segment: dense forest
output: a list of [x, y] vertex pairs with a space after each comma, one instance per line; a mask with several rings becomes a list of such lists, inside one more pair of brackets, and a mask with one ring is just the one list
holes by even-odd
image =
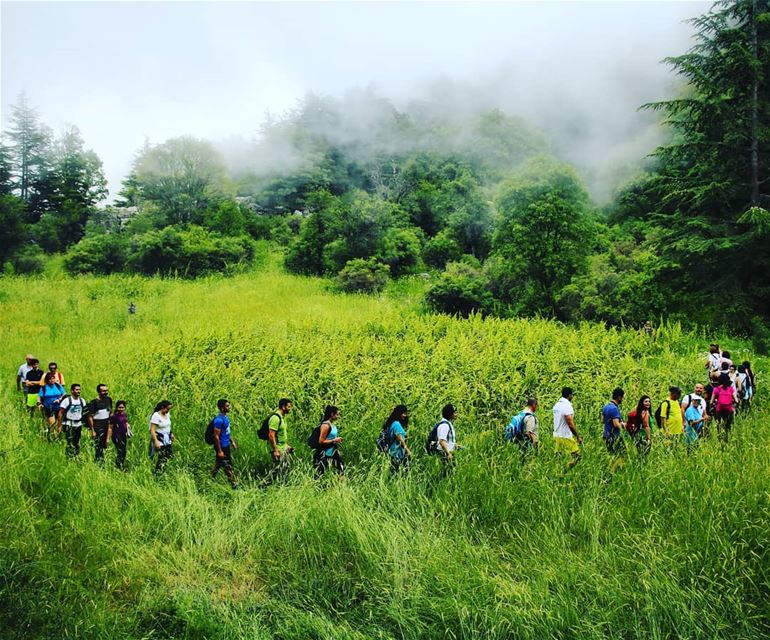
[[332, 277], [342, 290], [376, 292], [392, 278], [429, 272], [426, 306], [446, 313], [539, 316], [635, 325], [664, 316], [721, 326], [752, 335], [760, 346], [770, 339], [770, 1], [718, 2], [709, 13], [692, 21], [697, 37], [693, 49], [665, 61], [682, 80], [678, 98], [641, 106], [659, 113], [668, 140], [647, 158], [645, 170], [600, 208], [593, 202], [579, 172], [550, 153], [549, 141], [520, 118], [495, 110], [454, 117], [414, 103], [404, 110], [372, 91], [355, 91], [340, 99], [308, 95], [294, 111], [265, 121], [254, 144], [237, 152], [188, 136], [140, 148], [114, 206], [101, 206], [108, 192], [100, 161], [73, 126], [56, 138], [22, 95], [14, 107], [0, 150], [0, 258], [6, 274], [42, 271], [46, 254], [63, 253], [68, 272], [170, 274], [186, 277], [247, 267], [258, 253], [256, 241], [268, 240], [284, 247], [285, 267], [292, 272]]

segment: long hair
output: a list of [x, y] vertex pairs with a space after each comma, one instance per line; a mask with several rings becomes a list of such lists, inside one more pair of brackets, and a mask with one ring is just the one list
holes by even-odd
[[331, 405], [327, 405], [324, 410], [323, 418], [322, 421], [328, 421], [333, 415], [339, 411], [338, 407]]
[[[636, 427], [641, 427], [643, 424], [642, 417], [642, 413], [645, 409], [644, 404], [646, 400], [651, 400], [650, 396], [644, 395], [639, 399], [636, 408], [636, 417], [634, 422]], [[649, 411], [653, 411], [651, 407]]]
[[154, 412], [158, 412], [166, 408], [171, 406], [172, 404], [173, 403], [168, 400], [163, 400], [158, 403], [157, 404], [154, 409]]
[[401, 422], [402, 426], [406, 429], [409, 421], [408, 416], [401, 421], [401, 415], [409, 412], [406, 405], [400, 404], [395, 407], [389, 416], [384, 423], [383, 427], [383, 431], [388, 430], [393, 423], [397, 421]]

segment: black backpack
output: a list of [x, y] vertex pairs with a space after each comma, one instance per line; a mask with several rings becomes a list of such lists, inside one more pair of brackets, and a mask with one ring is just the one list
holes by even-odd
[[307, 444], [310, 449], [317, 451], [323, 448], [319, 443], [320, 437], [320, 432], [323, 421], [322, 421], [313, 429], [310, 435], [307, 440]]
[[279, 426], [283, 420], [282, 416], [278, 412], [272, 413], [264, 419], [257, 433], [259, 439], [264, 440], [268, 440], [269, 432], [269, 425], [270, 419], [274, 416], [279, 416]]
[[662, 407], [664, 403], [668, 403], [667, 420], [670, 415], [670, 400], [666, 399], [661, 402], [657, 408], [654, 413], [655, 422], [657, 427], [660, 428], [662, 424]]
[[205, 430], [204, 439], [207, 445], [215, 445], [214, 428], [214, 423], [217, 416], [216, 416], [210, 420]]
[[427, 437], [425, 445], [425, 451], [427, 455], [435, 455], [438, 451], [438, 442], [437, 431], [439, 427], [442, 423], [450, 424], [447, 419], [442, 419], [433, 426]]
[[391, 443], [389, 435], [390, 427], [389, 427], [382, 430], [376, 440], [376, 446], [379, 452], [385, 453], [389, 450]]

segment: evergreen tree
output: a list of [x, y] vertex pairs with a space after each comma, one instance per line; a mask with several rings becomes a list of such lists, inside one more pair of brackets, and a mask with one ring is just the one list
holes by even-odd
[[665, 113], [674, 133], [673, 142], [656, 150], [658, 165], [655, 176], [649, 181], [644, 196], [652, 201], [652, 220], [662, 229], [659, 248], [667, 264], [667, 277], [672, 288], [689, 292], [686, 306], [696, 305], [699, 292], [709, 299], [714, 289], [730, 294], [719, 298], [719, 303], [732, 302], [735, 310], [756, 310], [766, 317], [770, 314], [770, 207], [770, 0], [739, 0], [718, 2], [708, 14], [692, 20], [697, 30], [697, 44], [686, 54], [665, 60], [688, 82], [688, 91], [682, 98], [644, 105]]

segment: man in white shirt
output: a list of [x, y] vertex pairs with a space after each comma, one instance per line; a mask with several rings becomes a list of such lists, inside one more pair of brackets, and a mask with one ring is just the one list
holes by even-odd
[[[703, 384], [699, 383], [694, 386], [693, 392], [686, 395], [681, 402], [682, 410], [686, 412], [686, 411], [691, 405], [698, 410], [701, 416], [708, 420], [709, 418], [706, 412], [706, 403], [705, 388]], [[693, 402], [696, 400], [700, 400], [700, 405]]]
[[16, 383], [17, 391], [23, 391], [25, 398], [25, 407], [26, 405], [27, 388], [25, 384], [26, 374], [32, 369], [31, 361], [34, 360], [34, 356], [28, 353], [25, 358], [25, 362], [20, 365], [17, 372]]
[[580, 459], [580, 446], [584, 441], [578, 433], [574, 421], [574, 409], [571, 401], [574, 395], [573, 389], [565, 386], [562, 390], [562, 396], [553, 408], [554, 422], [554, 429], [553, 434], [556, 452], [570, 456], [567, 469], [574, 467]]
[[454, 453], [457, 448], [455, 433], [453, 422], [456, 418], [457, 414], [455, 407], [451, 404], [447, 404], [442, 409], [442, 419], [439, 423], [436, 430], [437, 446], [437, 450], [444, 453], [442, 457], [445, 462], [452, 462]]

